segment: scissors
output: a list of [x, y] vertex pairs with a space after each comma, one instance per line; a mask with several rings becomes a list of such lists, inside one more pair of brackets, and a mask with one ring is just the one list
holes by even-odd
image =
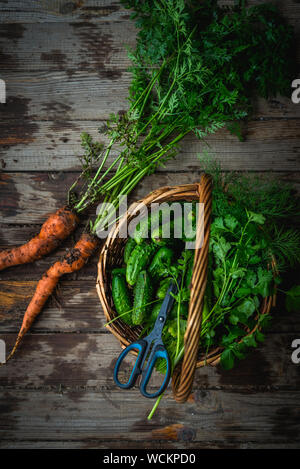
[[[162, 331], [169, 313], [172, 308], [175, 298], [171, 295], [177, 293], [177, 284], [173, 279], [170, 284], [166, 295], [164, 299], [159, 313], [153, 328], [149, 335], [142, 339], [132, 343], [123, 350], [119, 356], [114, 369], [114, 381], [121, 389], [129, 389], [134, 386], [139, 375], [141, 375], [140, 390], [141, 394], [148, 398], [155, 398], [162, 394], [169, 382], [171, 373], [171, 362], [167, 351], [162, 340]], [[149, 393], [146, 389], [152, 373], [155, 363], [159, 357], [166, 360], [166, 372], [164, 380], [159, 390], [153, 393]], [[134, 349], [138, 351], [138, 355], [129, 379], [127, 383], [121, 383], [118, 378], [119, 369], [122, 362], [129, 352]], [[149, 355], [145, 368], [144, 366], [148, 353]], [[150, 352], [151, 345], [152, 347]]]

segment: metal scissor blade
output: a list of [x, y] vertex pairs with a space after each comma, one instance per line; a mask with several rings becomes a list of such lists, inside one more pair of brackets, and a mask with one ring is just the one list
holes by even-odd
[[178, 288], [177, 286], [180, 281], [180, 278], [177, 278], [177, 281], [173, 280], [172, 280], [165, 297], [164, 299], [153, 329], [152, 334], [156, 336], [160, 336], [166, 320], [169, 313], [173, 306], [175, 300], [172, 294], [176, 295]]

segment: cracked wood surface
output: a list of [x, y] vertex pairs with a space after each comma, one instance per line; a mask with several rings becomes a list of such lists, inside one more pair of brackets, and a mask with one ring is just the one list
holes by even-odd
[[[151, 422], [145, 419], [153, 403], [142, 398], [137, 389], [122, 393], [113, 385], [112, 370], [120, 348], [115, 338], [104, 329], [105, 320], [95, 288], [97, 256], [80, 271], [65, 278], [26, 338], [16, 358], [0, 369], [0, 448], [7, 448], [212, 448], [296, 448], [300, 447], [299, 367], [291, 362], [291, 342], [300, 336], [300, 316], [286, 312], [280, 299], [265, 342], [229, 373], [209, 366], [197, 371], [193, 393], [188, 403], [181, 405], [174, 402], [169, 391]], [[7, 82], [7, 105], [0, 105], [0, 248], [7, 248], [21, 244], [38, 232], [47, 215], [65, 203], [66, 189], [79, 173], [80, 132], [87, 131], [98, 137], [98, 130], [110, 113], [125, 110], [130, 77], [124, 44], [135, 45], [135, 29], [128, 12], [114, 0], [0, 0], [0, 77]], [[274, 171], [273, 177], [294, 182], [298, 191], [300, 182], [300, 105], [294, 105], [289, 98], [277, 97], [268, 101], [257, 100], [252, 118], [244, 128], [245, 143], [240, 142], [223, 130], [208, 139], [209, 150], [222, 164], [223, 170]], [[32, 265], [19, 266], [0, 273], [0, 338], [5, 339], [8, 349], [12, 346], [24, 311], [39, 278], [51, 261], [59, 258], [78, 236], [78, 232], [54, 253]], [[197, 181], [202, 173], [197, 154], [207, 148], [188, 135], [177, 159], [140, 183], [130, 200], [142, 197], [159, 186]], [[299, 65], [300, 23], [300, 3], [294, 0], [277, 1], [287, 21], [294, 26], [296, 35], [295, 54]], [[125, 377], [130, 371], [130, 358], [122, 371]], [[259, 0], [250, 0], [248, 4], [259, 4]]]

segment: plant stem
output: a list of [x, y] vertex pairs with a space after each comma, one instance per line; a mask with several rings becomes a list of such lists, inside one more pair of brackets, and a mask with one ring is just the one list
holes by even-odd
[[[147, 418], [149, 420], [151, 420], [164, 394], [163, 392], [157, 399], [154, 405]], [[174, 363], [171, 372], [171, 376], [173, 373], [173, 371], [174, 369], [181, 359], [183, 355], [184, 351], [184, 347], [183, 346], [178, 355], [174, 360]]]
[[[111, 139], [103, 158], [101, 163], [94, 177], [90, 183], [84, 195], [80, 201], [75, 207], [75, 210], [79, 213], [84, 210], [86, 206], [83, 207], [84, 202], [86, 201], [90, 194], [92, 189], [94, 186], [99, 184], [99, 180], [98, 182], [97, 179], [109, 155], [109, 154], [114, 142], [114, 139]], [[113, 163], [116, 164], [117, 160]]]

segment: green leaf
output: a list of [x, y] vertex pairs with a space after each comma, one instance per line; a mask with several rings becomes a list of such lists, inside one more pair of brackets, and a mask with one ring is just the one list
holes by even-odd
[[243, 338], [243, 344], [248, 347], [257, 347], [257, 342], [256, 344], [255, 338], [253, 334], [251, 334]]
[[255, 288], [255, 292], [259, 294], [263, 297], [265, 297], [269, 295], [270, 291], [270, 285], [273, 279], [273, 273], [265, 269], [262, 269], [262, 267], [259, 267], [257, 272], [258, 274], [258, 283]]
[[236, 295], [239, 298], [241, 298], [246, 296], [250, 294], [252, 290], [251, 289], [251, 288], [242, 287], [237, 290]]
[[246, 299], [244, 299], [242, 303], [236, 308], [239, 313], [241, 313], [245, 314], [248, 319], [254, 312], [256, 308], [255, 309], [255, 305], [252, 299], [248, 298]]
[[288, 312], [300, 312], [300, 285], [296, 286], [293, 286], [286, 294], [286, 296], [285, 305]]
[[220, 237], [222, 238], [219, 238], [218, 242], [213, 245], [213, 251], [216, 257], [217, 257], [221, 260], [224, 260], [226, 255], [231, 248], [231, 245], [228, 241], [227, 243], [224, 237]]
[[248, 286], [249, 284], [249, 287], [254, 288], [254, 287], [256, 283], [257, 276], [255, 272], [250, 270], [248, 270], [245, 279]]
[[218, 297], [220, 294], [220, 289], [219, 285], [217, 281], [214, 281], [213, 284], [213, 288], [215, 296]]
[[239, 318], [237, 315], [233, 314], [232, 313], [229, 317], [229, 322], [234, 325], [237, 325], [238, 324], [240, 319]]
[[222, 279], [224, 276], [224, 271], [222, 267], [218, 267], [218, 268], [213, 270], [213, 275], [215, 279]]
[[232, 273], [231, 271], [230, 273], [232, 278], [234, 279], [238, 278], [242, 278], [244, 275], [246, 271], [246, 269], [244, 268], [239, 268], [237, 269], [233, 269]]
[[233, 352], [229, 349], [225, 349], [222, 353], [220, 359], [221, 364], [222, 366], [225, 370], [229, 370], [233, 368], [234, 367], [235, 357]]
[[251, 211], [248, 212], [249, 219], [255, 223], [262, 225], [265, 223], [265, 218], [262, 214], [258, 214]]
[[267, 328], [270, 324], [272, 318], [271, 317], [269, 314], [262, 314], [259, 316], [258, 323], [262, 328]]
[[255, 335], [257, 341], [260, 342], [264, 342], [265, 338], [265, 336], [261, 331], [257, 329]]
[[224, 220], [224, 222], [227, 228], [231, 230], [230, 231], [234, 232], [235, 229], [238, 225], [239, 224], [235, 217], [231, 215], [227, 215]]
[[249, 264], [253, 265], [256, 264], [260, 263], [261, 261], [261, 257], [257, 256], [259, 255], [253, 255], [255, 256], [251, 256], [249, 259]]
[[214, 228], [220, 230], [225, 230], [225, 225], [224, 227], [223, 219], [220, 217], [216, 217], [213, 222], [212, 224], [212, 228]]
[[239, 327], [235, 326], [228, 328], [228, 334], [223, 336], [221, 342], [221, 343], [224, 347], [228, 347], [228, 345], [229, 345], [236, 341], [235, 340], [244, 335], [244, 330]]
[[235, 356], [240, 360], [245, 358], [245, 354], [242, 350], [244, 349], [243, 343], [239, 344], [237, 342], [232, 350]]

